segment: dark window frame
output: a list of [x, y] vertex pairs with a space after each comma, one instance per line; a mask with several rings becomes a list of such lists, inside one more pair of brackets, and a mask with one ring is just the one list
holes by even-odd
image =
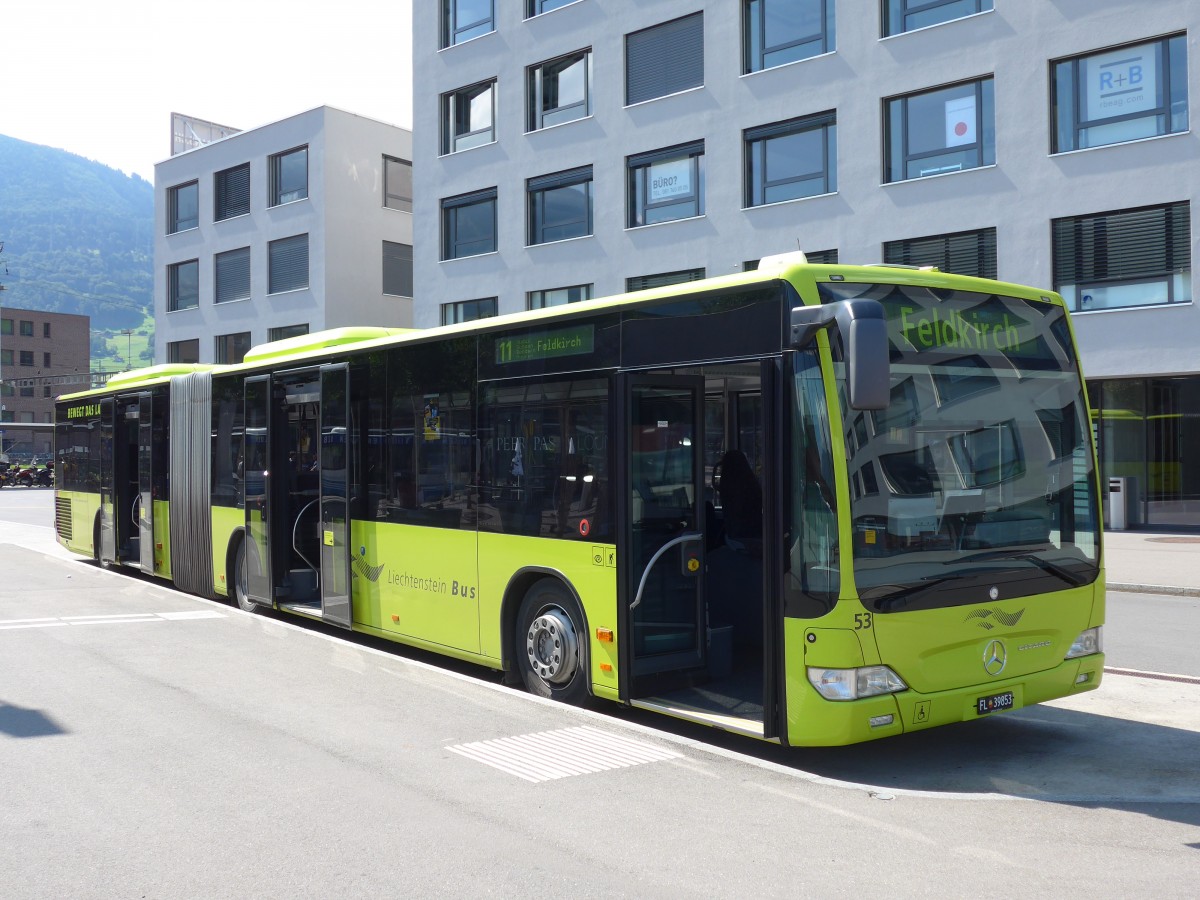
[[[633, 228], [697, 217], [705, 215], [705, 142], [701, 140], [627, 157], [627, 228]], [[656, 201], [648, 200], [653, 187], [648, 181], [655, 165], [682, 160], [689, 159], [692, 188], [685, 194], [668, 196]], [[676, 207], [686, 210], [685, 214], [659, 218], [655, 211], [669, 210]]]
[[[768, 45], [769, 37], [767, 33], [770, 16], [766, 13], [768, 6], [777, 3], [796, 4], [798, 0], [743, 0], [742, 18], [743, 28], [743, 74], [749, 74], [804, 60], [833, 51], [835, 47], [835, 0], [802, 0], [808, 5], [818, 7], [819, 29], [812, 34]], [[787, 57], [768, 63], [768, 56], [781, 55]], [[808, 53], [802, 48], [817, 47]], [[787, 51], [800, 51], [789, 55]]]
[[[309, 185], [310, 179], [308, 145], [302, 145], [269, 156], [269, 191], [268, 198], [270, 207], [275, 207], [303, 200], [309, 198]], [[292, 173], [284, 170], [288, 161], [302, 154], [304, 162], [304, 173], [303, 186], [295, 185], [291, 181]]]
[[[213, 296], [214, 304], [234, 302], [251, 298], [251, 248], [247, 246], [215, 254], [213, 258], [214, 276]], [[223, 267], [239, 266], [244, 269], [244, 275], [229, 268], [223, 271]], [[233, 294], [225, 296], [225, 290], [233, 289]], [[236, 285], [231, 285], [236, 277]]]
[[[881, 0], [881, 31], [883, 37], [889, 37], [949, 22], [990, 11], [994, 8], [992, 0]], [[907, 24], [908, 17], [920, 16], [938, 9], [959, 6], [965, 7], [970, 5], [976, 7], [966, 12], [957, 13], [951, 12], [944, 17], [922, 22], [911, 26]]]
[[[193, 338], [167, 343], [167, 363], [199, 363], [199, 338]], [[183, 352], [188, 349], [194, 349], [194, 353], [188, 355]]]
[[[831, 111], [748, 129], [743, 134], [745, 157], [745, 182], [744, 205], [749, 208], [836, 192], [836, 112]], [[792, 175], [772, 180], [767, 178], [768, 142], [815, 131], [821, 132], [821, 168], [813, 174]], [[767, 191], [789, 185], [801, 185], [820, 180], [820, 190], [777, 199], [767, 199]]]
[[[579, 168], [528, 179], [526, 183], [528, 228], [527, 240], [530, 246], [589, 236], [593, 234], [593, 173], [591, 165]], [[553, 202], [557, 191], [569, 191], [583, 186], [583, 208], [581, 216], [575, 209], [575, 217], [553, 224], [547, 222], [547, 209]], [[568, 197], [568, 202], [573, 204], [577, 202], [576, 198]], [[565, 232], [560, 234], [551, 234], [552, 230]], [[573, 225], [578, 231], [571, 231]]]
[[488, 297], [442, 304], [440, 308], [441, 325], [459, 324], [465, 322], [498, 316], [498, 297]]
[[[441, 200], [442, 254], [442, 261], [463, 258], [497, 252], [498, 247], [497, 192], [495, 187]], [[491, 234], [487, 236], [466, 240], [458, 236], [458, 230], [460, 211], [469, 208], [482, 208], [488, 206], [491, 210]], [[477, 245], [482, 245], [483, 249], [462, 252], [463, 245]]]
[[[199, 209], [198, 180], [194, 180], [167, 188], [167, 234], [173, 234], [199, 228]], [[194, 193], [190, 201], [191, 213], [191, 218], [182, 218], [186, 213], [186, 208], [181, 212], [181, 197], [188, 188]]]
[[444, 49], [464, 43], [475, 38], [480, 37], [495, 31], [495, 0], [488, 0], [489, 13], [486, 17], [463, 23], [458, 22], [458, 0], [442, 0], [441, 11], [441, 37], [440, 48]]
[[[548, 308], [586, 301], [593, 298], [594, 283], [588, 283], [541, 290], [529, 291], [526, 295], [526, 308], [530, 310]], [[562, 302], [547, 302], [548, 295], [568, 291], [566, 299]], [[579, 296], [574, 296], [572, 292], [577, 292]]]
[[[441, 155], [449, 155], [496, 142], [496, 108], [498, 80], [493, 77], [447, 92], [441, 96]], [[471, 127], [470, 115], [473, 100], [485, 92], [490, 94], [488, 103], [489, 119], [486, 127]]]
[[384, 207], [405, 212], [412, 212], [413, 188], [412, 161], [384, 154], [383, 158], [384, 178]]
[[[199, 308], [199, 259], [191, 259], [168, 265], [167, 282], [167, 311], [171, 312]], [[194, 291], [185, 294], [181, 282], [181, 276], [185, 274], [189, 266], [194, 272]], [[188, 298], [194, 302], [187, 303]]]
[[[1050, 61], [1051, 121], [1051, 154], [1108, 146], [1188, 131], [1190, 120], [1188, 105], [1187, 47], [1186, 34], [1174, 34], [1161, 37], [1145, 39]], [[1081, 112], [1088, 104], [1086, 79], [1081, 77], [1081, 64], [1096, 57], [1153, 46], [1156, 60], [1155, 76], [1157, 92], [1156, 105], [1153, 109], [1137, 110], [1104, 118], [1086, 119]], [[1155, 133], [1092, 143], [1082, 146], [1090, 130], [1127, 122], [1136, 122], [1149, 119], [1155, 120]], [[1177, 118], [1174, 110], [1178, 106], [1180, 110]]]
[[412, 245], [384, 240], [382, 244], [382, 292], [385, 296], [414, 297], [413, 250]]
[[[979, 77], [886, 98], [883, 102], [884, 132], [884, 164], [883, 179], [885, 183], [896, 183], [995, 165], [995, 120], [994, 75], [984, 75]], [[910, 105], [913, 101], [959, 90], [968, 86], [973, 87], [975, 141], [914, 151], [910, 149], [912, 122]], [[943, 165], [927, 172], [908, 175], [911, 166], [924, 160], [951, 159], [964, 154], [973, 154], [973, 159], [960, 160], [957, 164]]]
[[251, 337], [251, 332], [245, 331], [214, 336], [214, 362], [218, 364], [234, 364], [242, 362], [246, 353], [252, 348]]
[[[529, 66], [526, 71], [528, 108], [526, 126], [527, 130], [532, 132], [592, 116], [592, 51], [589, 47]], [[583, 64], [583, 100], [557, 105], [548, 110], [544, 107], [550, 91], [550, 77], [556, 78], [582, 60]], [[557, 97], [559, 90], [555, 87], [553, 92]]]

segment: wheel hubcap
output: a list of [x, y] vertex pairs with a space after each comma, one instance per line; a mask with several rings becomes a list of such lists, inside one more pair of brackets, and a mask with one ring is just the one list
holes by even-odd
[[527, 634], [527, 654], [532, 670], [545, 681], [552, 684], [562, 684], [570, 681], [576, 671], [578, 658], [578, 644], [576, 634], [569, 617], [562, 609], [552, 608], [541, 613], [531, 624]]

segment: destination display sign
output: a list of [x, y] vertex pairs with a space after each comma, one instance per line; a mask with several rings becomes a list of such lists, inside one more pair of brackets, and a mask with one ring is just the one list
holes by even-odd
[[497, 338], [495, 345], [495, 361], [497, 365], [504, 365], [542, 360], [553, 358], [589, 354], [594, 351], [594, 325], [583, 324], [575, 326]]

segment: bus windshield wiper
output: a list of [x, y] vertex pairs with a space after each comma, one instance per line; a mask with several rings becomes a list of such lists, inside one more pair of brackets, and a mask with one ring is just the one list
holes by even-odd
[[1073, 586], [1078, 586], [1086, 583], [1086, 579], [1055, 563], [1049, 561], [1028, 550], [1017, 550], [1001, 549], [973, 554], [943, 563], [945, 565], [967, 563], [975, 561], [993, 560], [997, 561], [1010, 560], [1016, 560], [1027, 561]]
[[906, 605], [905, 600], [914, 594], [951, 580], [957, 576], [947, 576], [939, 577], [927, 576], [916, 583], [881, 595], [880, 594], [877, 601], [875, 597], [869, 596], [870, 592], [889, 587], [889, 585], [880, 585], [869, 589], [860, 595], [861, 600], [875, 601], [877, 607], [880, 612], [892, 611]]

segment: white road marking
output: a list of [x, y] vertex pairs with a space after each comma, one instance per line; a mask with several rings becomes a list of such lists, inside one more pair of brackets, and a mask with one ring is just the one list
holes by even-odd
[[450, 751], [486, 764], [528, 781], [537, 783], [572, 776], [593, 773], [681, 757], [679, 753], [587, 726], [464, 744], [447, 747]]
[[191, 611], [135, 614], [82, 615], [48, 618], [0, 620], [0, 630], [89, 625], [117, 625], [218, 618], [225, 618], [226, 614], [213, 610], [197, 610]]

